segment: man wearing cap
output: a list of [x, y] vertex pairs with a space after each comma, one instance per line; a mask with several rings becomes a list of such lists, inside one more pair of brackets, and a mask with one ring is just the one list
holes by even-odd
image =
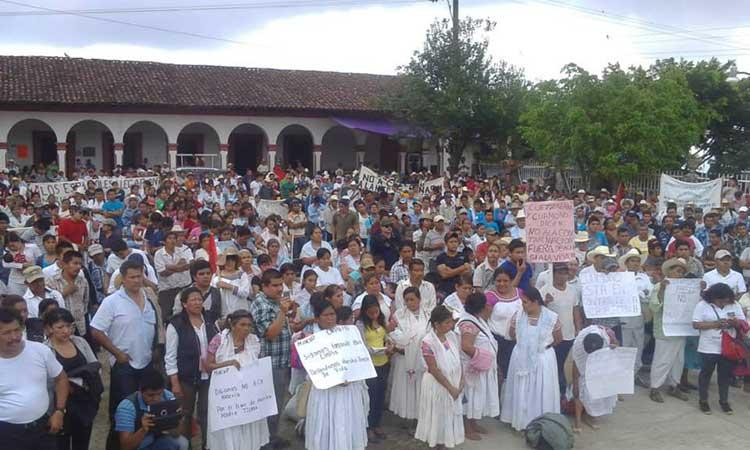
[[60, 308], [65, 308], [65, 301], [61, 293], [53, 289], [46, 287], [45, 278], [40, 266], [30, 266], [23, 270], [23, 275], [27, 289], [23, 296], [26, 302], [30, 319], [39, 317], [39, 305], [41, 301], [47, 298], [55, 300], [58, 304]]
[[95, 292], [95, 297], [90, 300], [97, 305], [104, 299], [109, 281], [106, 269], [106, 256], [103, 247], [99, 244], [92, 244], [86, 249], [89, 256], [86, 266], [91, 280], [91, 284]]
[[176, 294], [182, 289], [191, 283], [190, 274], [190, 263], [193, 259], [192, 251], [185, 246], [181, 247], [177, 247], [177, 231], [168, 231], [165, 237], [164, 246], [157, 251], [154, 256], [154, 264], [156, 272], [159, 276], [158, 295], [159, 304], [162, 310], [162, 316], [166, 321], [170, 317], [173, 309]]
[[[618, 262], [615, 258], [615, 254], [610, 251], [609, 247], [605, 246], [599, 246], [588, 252], [586, 257], [590, 265], [582, 269], [579, 275], [579, 279], [584, 279], [588, 274], [595, 273], [607, 273], [616, 272], [619, 268]], [[588, 325], [592, 324], [604, 326], [612, 329], [615, 333], [619, 342], [622, 342], [622, 331], [619, 318], [598, 318], [588, 319], [585, 325], [581, 319], [586, 319], [583, 299], [582, 300], [581, 306], [576, 309], [577, 320], [579, 324], [578, 328], [581, 329]]]
[[744, 278], [739, 272], [732, 270], [732, 255], [728, 250], [722, 249], [715, 252], [716, 269], [706, 272], [703, 277], [703, 281], [706, 289], [717, 283], [725, 283], [732, 289], [735, 294], [735, 300], [738, 300], [747, 290]]
[[393, 223], [391, 218], [385, 217], [380, 222], [380, 231], [374, 234], [371, 239], [371, 252], [373, 256], [379, 256], [383, 258], [388, 271], [399, 258], [399, 250], [401, 243], [400, 238], [393, 229]]

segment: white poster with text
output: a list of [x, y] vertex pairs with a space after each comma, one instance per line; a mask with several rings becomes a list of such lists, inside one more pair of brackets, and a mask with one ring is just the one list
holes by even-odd
[[677, 204], [678, 214], [682, 214], [683, 209], [688, 203], [692, 203], [697, 207], [701, 208], [706, 211], [720, 206], [723, 180], [719, 178], [711, 181], [695, 183], [681, 181], [666, 174], [662, 174], [660, 180], [659, 207], [659, 212], [666, 211], [667, 202], [673, 202]]
[[209, 391], [208, 414], [209, 430], [212, 432], [257, 421], [278, 413], [273, 385], [271, 357], [265, 357], [242, 365], [239, 371], [233, 366], [214, 370], [211, 375]]
[[668, 279], [668, 283], [664, 293], [662, 324], [664, 336], [699, 336], [699, 330], [694, 329], [692, 325], [692, 319], [695, 308], [701, 298], [701, 279]]
[[641, 306], [633, 272], [621, 272], [605, 273], [584, 271], [581, 275], [582, 300], [585, 316], [590, 319], [595, 318], [628, 317], [634, 317], [641, 314]]
[[356, 326], [348, 325], [320, 331], [295, 343], [300, 360], [316, 388], [325, 389], [347, 382], [358, 381], [375, 377], [376, 373], [370, 354], [362, 339], [360, 332]]
[[634, 371], [637, 348], [619, 347], [612, 349], [608, 347], [596, 351], [590, 354], [586, 362], [585, 378], [586, 382], [586, 387], [592, 399], [600, 399], [621, 394], [634, 394]]

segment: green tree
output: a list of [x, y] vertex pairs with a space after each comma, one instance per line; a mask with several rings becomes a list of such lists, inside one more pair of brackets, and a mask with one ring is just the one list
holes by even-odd
[[630, 179], [640, 173], [681, 167], [685, 162], [691, 146], [697, 144], [707, 121], [706, 115], [696, 101], [684, 75], [678, 71], [667, 71], [657, 78], [641, 68], [622, 69], [619, 65], [609, 65], [600, 77], [589, 73], [574, 64], [564, 67], [564, 76], [561, 80], [547, 81], [537, 84], [530, 95], [527, 110], [521, 117], [521, 133], [542, 159], [557, 167], [574, 164], [589, 183], [591, 179], [613, 182]]
[[528, 87], [523, 72], [503, 62], [494, 62], [488, 54], [488, 40], [479, 34], [489, 32], [495, 27], [494, 23], [487, 20], [464, 19], [459, 23], [458, 40], [454, 39], [453, 24], [447, 20], [438, 20], [431, 25], [427, 32], [423, 50], [415, 52], [408, 64], [399, 68], [400, 83], [383, 101], [385, 108], [395, 115], [411, 124], [427, 131], [445, 145], [449, 155], [449, 167], [454, 171], [459, 167], [464, 150], [470, 144], [478, 144], [485, 147], [502, 149], [507, 152], [520, 143], [516, 129]]
[[737, 69], [734, 60], [723, 63], [715, 59], [697, 62], [671, 59], [658, 61], [650, 68], [653, 76], [660, 76], [665, 73], [675, 71], [683, 73], [700, 106], [709, 117], [709, 122], [694, 153], [696, 166], [708, 162], [712, 173], [729, 173], [749, 169], [750, 163], [750, 79], [735, 80]]

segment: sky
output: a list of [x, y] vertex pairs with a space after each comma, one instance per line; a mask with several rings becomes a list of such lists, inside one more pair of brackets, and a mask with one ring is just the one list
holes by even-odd
[[[0, 22], [4, 31], [0, 37], [0, 55], [40, 55], [153, 61], [178, 63], [393, 74], [421, 48], [427, 28], [434, 19], [450, 17], [446, 0], [435, 3], [425, 0], [181, 0], [0, 0]], [[494, 20], [498, 26], [488, 35], [492, 57], [523, 68], [531, 80], [558, 78], [562, 67], [571, 62], [597, 74], [609, 63], [647, 66], [659, 58], [706, 59], [712, 57], [736, 60], [740, 70], [750, 71], [750, 11], [743, 0], [550, 0], [461, 0], [460, 15]], [[243, 5], [232, 9], [136, 12], [132, 9], [197, 6]], [[127, 13], [92, 13], [39, 15], [43, 10], [28, 5], [55, 10], [93, 10], [131, 8]]]

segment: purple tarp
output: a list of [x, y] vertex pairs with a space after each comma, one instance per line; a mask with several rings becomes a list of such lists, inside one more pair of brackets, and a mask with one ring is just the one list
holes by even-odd
[[343, 117], [331, 117], [334, 121], [347, 128], [354, 129], [390, 136], [416, 137], [419, 134], [421, 134], [419, 129], [400, 124], [395, 124], [385, 119], [367, 119]]

